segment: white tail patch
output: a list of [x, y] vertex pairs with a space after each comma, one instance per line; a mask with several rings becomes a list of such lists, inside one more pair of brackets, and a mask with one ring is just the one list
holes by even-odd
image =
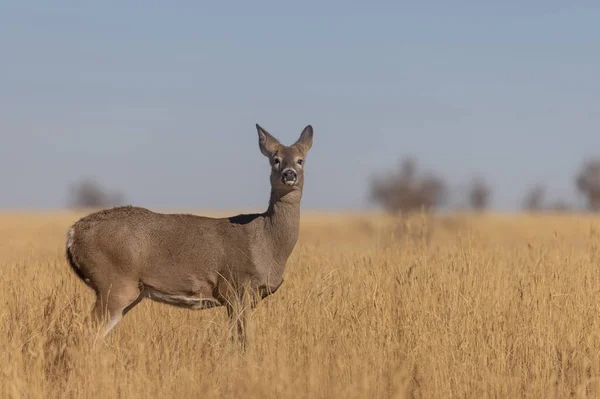
[[67, 249], [70, 249], [73, 243], [74, 231], [74, 227], [71, 227], [68, 232], [67, 237]]

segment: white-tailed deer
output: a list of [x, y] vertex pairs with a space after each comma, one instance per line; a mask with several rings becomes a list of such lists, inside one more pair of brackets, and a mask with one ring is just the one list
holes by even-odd
[[282, 283], [284, 269], [297, 241], [299, 232], [300, 204], [303, 190], [305, 157], [312, 145], [313, 130], [310, 124], [305, 128], [297, 142], [291, 146], [285, 146], [257, 124], [260, 151], [269, 159], [271, 167], [271, 194], [268, 209], [262, 214], [244, 214], [226, 218], [214, 218], [185, 214], [172, 214], [156, 213], [143, 208], [130, 206], [108, 209], [93, 213], [77, 221], [68, 231], [66, 249], [67, 260], [74, 271], [98, 296], [91, 316], [97, 322], [102, 322], [103, 335], [107, 334], [130, 310], [144, 298], [188, 309], [204, 309], [226, 305], [231, 322], [237, 324], [239, 339], [245, 340], [245, 317], [234, 310], [235, 303], [249, 303], [252, 308], [262, 299], [276, 291]]

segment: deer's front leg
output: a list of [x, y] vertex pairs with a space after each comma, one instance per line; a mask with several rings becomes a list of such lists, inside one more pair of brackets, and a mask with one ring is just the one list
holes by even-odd
[[230, 337], [233, 343], [239, 344], [242, 350], [245, 350], [247, 345], [247, 326], [248, 310], [244, 309], [239, 306], [234, 305], [232, 306], [228, 305], [227, 308], [229, 323]]
[[247, 336], [248, 332], [247, 329], [248, 321], [253, 305], [253, 293], [250, 291], [248, 285], [238, 290], [227, 302], [227, 309], [229, 320], [229, 327], [232, 341], [238, 343], [243, 351], [246, 349], [248, 340]]

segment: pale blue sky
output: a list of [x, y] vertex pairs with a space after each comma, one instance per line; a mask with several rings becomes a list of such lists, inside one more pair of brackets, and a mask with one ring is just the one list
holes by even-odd
[[548, 184], [551, 196], [575, 200], [573, 175], [586, 157], [600, 154], [600, 2], [523, 1], [519, 2], [443, 1], [433, 2], [362, 2], [361, 6], [345, 1], [261, 2], [112, 2], [0, 2], [0, 208], [53, 208], [65, 206], [68, 183], [82, 176], [96, 176], [104, 186], [123, 191], [129, 203], [151, 207], [221, 208], [264, 207], [268, 198], [268, 165], [258, 148], [254, 125], [257, 121], [285, 143], [292, 143], [307, 123], [315, 128], [314, 148], [307, 160], [304, 207], [321, 209], [358, 208], [366, 205], [367, 179], [374, 172], [393, 166], [402, 155], [415, 155], [424, 167], [439, 172], [455, 187], [464, 186], [474, 174], [485, 176], [495, 189], [494, 206], [500, 209], [518, 208], [525, 190], [537, 181]]

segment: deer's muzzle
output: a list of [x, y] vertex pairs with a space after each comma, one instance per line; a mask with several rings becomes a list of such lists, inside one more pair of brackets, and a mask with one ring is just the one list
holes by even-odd
[[282, 172], [282, 182], [287, 185], [291, 185], [290, 186], [295, 184], [297, 180], [297, 174], [295, 170], [291, 169], [287, 169]]

